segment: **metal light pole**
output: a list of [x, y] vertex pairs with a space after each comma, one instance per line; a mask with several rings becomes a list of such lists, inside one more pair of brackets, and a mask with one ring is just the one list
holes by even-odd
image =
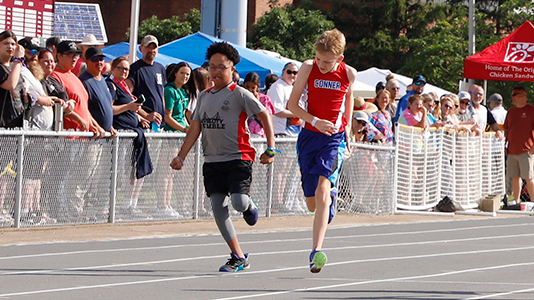
[[[469, 14], [468, 19], [469, 23], [468, 42], [469, 40], [468, 52], [469, 56], [476, 54], [475, 53], [475, 0], [468, 0], [469, 10]], [[470, 86], [474, 84], [474, 79], [469, 79], [468, 81], [468, 85]]]
[[137, 48], [138, 32], [139, 22], [140, 0], [132, 0], [131, 13], [130, 29], [129, 50], [129, 61], [131, 65], [136, 60]]

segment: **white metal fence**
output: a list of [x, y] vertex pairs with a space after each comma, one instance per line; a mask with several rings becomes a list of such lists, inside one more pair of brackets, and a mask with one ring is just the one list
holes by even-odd
[[[120, 132], [115, 139], [91, 139], [92, 133], [0, 130], [0, 227], [15, 227], [183, 219], [211, 218], [211, 205], [204, 192], [201, 170], [203, 159], [199, 143], [192, 149], [181, 171], [170, 170], [169, 164], [183, 143], [184, 133], [146, 133], [148, 145], [154, 169], [153, 173], [140, 180], [135, 180], [132, 160], [134, 132]], [[479, 195], [487, 191], [503, 193], [504, 179], [502, 144], [489, 137], [478, 141], [473, 137], [464, 137], [452, 134], [451, 139], [446, 139], [447, 133], [435, 131], [426, 139], [419, 132], [402, 130], [397, 147], [374, 144], [353, 144], [352, 154], [343, 165], [338, 184], [339, 196], [338, 210], [357, 214], [394, 214], [396, 198], [398, 207], [409, 209], [426, 209], [435, 205], [442, 195], [452, 195], [464, 205], [471, 206]], [[296, 139], [276, 139], [276, 147], [282, 151], [271, 166], [254, 163], [251, 196], [260, 209], [260, 216], [295, 215], [308, 214], [300, 182], [300, 175], [296, 155]], [[252, 139], [259, 155], [266, 147], [264, 139]], [[179, 214], [169, 215], [163, 208], [167, 200]], [[476, 144], [485, 146], [475, 151]], [[233, 210], [233, 217], [241, 216]]]
[[413, 127], [398, 125], [396, 132], [397, 152], [396, 208], [425, 210], [435, 206], [444, 196], [448, 196], [461, 204], [463, 208], [476, 208], [483, 195], [505, 194], [505, 170], [504, 141], [499, 140], [494, 133], [486, 133], [482, 135], [476, 135], [471, 133], [454, 131], [447, 129], [435, 129], [426, 131]]

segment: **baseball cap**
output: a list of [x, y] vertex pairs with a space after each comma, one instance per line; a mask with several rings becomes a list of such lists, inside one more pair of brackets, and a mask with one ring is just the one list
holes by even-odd
[[96, 47], [91, 47], [87, 49], [85, 53], [85, 58], [87, 61], [96, 56], [104, 56], [104, 54], [101, 50], [100, 48]]
[[489, 102], [494, 101], [492, 102], [502, 103], [503, 101], [503, 99], [501, 95], [497, 93], [493, 93], [495, 94], [492, 94], [488, 100]]
[[34, 50], [34, 49], [37, 50], [40, 48], [39, 45], [39, 40], [35, 38], [27, 37], [24, 38], [18, 41], [18, 44], [22, 45], [25, 49]]
[[75, 42], [73, 41], [67, 41], [69, 40], [60, 42], [58, 46], [57, 47], [57, 52], [59, 53], [74, 52], [78, 53], [82, 53], [82, 51], [78, 49]]
[[464, 91], [463, 91], [458, 94], [458, 98], [461, 100], [464, 99], [471, 100], [471, 96], [468, 92]]
[[46, 41], [46, 47], [48, 48], [52, 48], [50, 47], [55, 46], [57, 47], [61, 41], [62, 40], [58, 37], [53, 36], [53, 37], [48, 38]]
[[426, 85], [426, 80], [424, 76], [422, 75], [418, 75], [413, 78], [413, 83], [420, 82], [425, 83]]
[[353, 118], [353, 119], [361, 121], [369, 122], [369, 119], [368, 114], [362, 111], [358, 111], [354, 113]]
[[149, 44], [153, 43], [157, 46], [155, 47], [159, 47], [159, 45], [158, 41], [156, 37], [152, 35], [147, 35], [142, 39], [141, 44], [141, 45], [146, 46], [144, 47], [151, 45]]
[[100, 45], [102, 45], [105, 44], [97, 40], [96, 36], [93, 34], [87, 34], [82, 40], [82, 41], [79, 45], [95, 46]]
[[385, 89], [386, 85], [384, 82], [378, 82], [375, 87], [375, 93], [377, 93], [381, 90]]

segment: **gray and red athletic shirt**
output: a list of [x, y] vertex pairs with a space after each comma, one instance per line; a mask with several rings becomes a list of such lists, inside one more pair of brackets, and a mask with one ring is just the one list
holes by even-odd
[[209, 163], [229, 161], [237, 159], [251, 161], [255, 161], [255, 151], [250, 142], [247, 122], [248, 116], [260, 113], [266, 109], [250, 92], [234, 83], [232, 83], [227, 86], [219, 90], [210, 88], [202, 92], [198, 98], [198, 103], [192, 116], [192, 120], [200, 122], [202, 135], [202, 145], [205, 161]]

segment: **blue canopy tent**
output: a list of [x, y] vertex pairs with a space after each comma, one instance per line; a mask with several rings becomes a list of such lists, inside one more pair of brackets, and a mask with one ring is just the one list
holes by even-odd
[[[208, 47], [215, 42], [221, 42], [225, 41], [199, 32], [160, 46], [159, 53], [174, 57], [179, 57], [189, 62], [201, 65], [206, 61], [206, 52]], [[235, 67], [243, 79], [249, 72], [255, 72], [259, 74], [263, 82], [265, 76], [271, 73], [281, 76], [282, 69], [286, 63], [282, 60], [266, 55], [244, 47], [229, 43], [238, 50], [241, 59], [240, 63]]]
[[[104, 47], [101, 49], [106, 57], [106, 62], [108, 59], [112, 60], [120, 56], [129, 55], [129, 43], [125, 42], [119, 43]], [[159, 53], [156, 57], [155, 61], [165, 66], [166, 66], [172, 63], [179, 63], [185, 60], [184, 59], [173, 57], [168, 56], [161, 53]], [[187, 61], [193, 69], [197, 68], [199, 66], [188, 61]], [[137, 49], [137, 57], [142, 57], [141, 52]]]

